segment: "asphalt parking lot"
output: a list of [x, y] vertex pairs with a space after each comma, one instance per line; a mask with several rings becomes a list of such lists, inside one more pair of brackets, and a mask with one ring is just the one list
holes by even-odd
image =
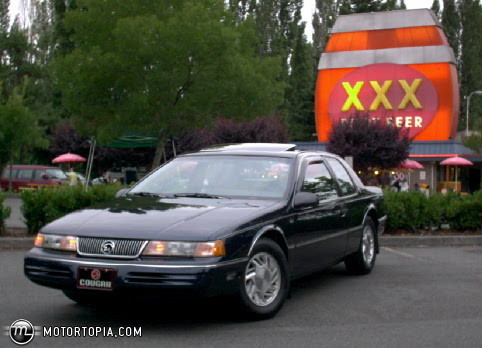
[[[116, 328], [133, 326], [142, 328], [142, 337], [48, 338], [37, 336], [28, 346], [34, 347], [95, 346], [170, 346], [209, 346], [278, 347], [282, 346], [333, 347], [482, 347], [482, 247], [407, 248], [383, 248], [372, 275], [359, 277], [348, 275], [342, 265], [294, 282], [292, 286], [292, 296], [280, 313], [273, 319], [259, 322], [246, 322], [239, 319], [238, 314], [222, 301], [216, 300], [189, 302], [176, 301], [152, 306], [137, 303], [121, 304], [114, 308], [102, 309], [84, 308], [74, 304], [60, 292], [35, 285], [23, 276], [23, 251], [0, 251], [0, 263], [2, 271], [0, 278], [0, 326], [7, 326], [17, 319], [27, 319], [35, 326], [99, 326]], [[16, 346], [3, 334], [0, 338], [0, 347]]]

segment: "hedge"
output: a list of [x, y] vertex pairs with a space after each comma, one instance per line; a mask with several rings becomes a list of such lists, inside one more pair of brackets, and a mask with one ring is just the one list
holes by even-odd
[[426, 197], [422, 192], [384, 192], [385, 198], [383, 206], [386, 212], [388, 218], [387, 225], [387, 231], [404, 230], [415, 232], [420, 229], [439, 229], [442, 224], [448, 224], [451, 230], [457, 231], [478, 230], [482, 230], [482, 191], [478, 191], [473, 194], [463, 196], [459, 194], [452, 193], [447, 195], [436, 194]]
[[9, 217], [11, 212], [11, 208], [3, 205], [3, 203], [6, 197], [7, 196], [1, 193], [0, 194], [0, 234], [2, 234], [5, 230], [5, 220]]
[[[477, 230], [482, 230], [482, 191], [478, 191], [472, 195], [463, 196], [452, 193], [445, 196], [438, 194], [427, 197], [422, 192], [385, 192], [385, 199], [382, 207], [388, 216], [387, 231], [406, 230], [414, 232], [420, 229], [439, 229], [442, 224], [449, 224], [451, 229], [456, 231]], [[124, 187], [117, 185], [99, 185], [91, 187], [86, 191], [82, 186], [63, 186], [53, 189], [43, 189], [35, 191], [26, 191], [21, 194], [23, 202], [22, 211], [30, 234], [37, 233], [43, 226], [56, 219], [69, 213], [103, 201], [114, 198], [117, 191]], [[0, 196], [0, 224], [11, 212], [7, 206], [6, 210], [1, 204], [4, 198]]]
[[83, 186], [60, 186], [56, 188], [47, 188], [34, 191], [26, 191], [22, 192], [21, 197], [23, 201], [22, 211], [29, 233], [33, 234], [38, 232], [44, 226], [50, 222], [67, 214], [94, 204], [114, 198], [116, 193], [124, 187], [117, 185], [98, 185], [90, 187], [86, 191]]

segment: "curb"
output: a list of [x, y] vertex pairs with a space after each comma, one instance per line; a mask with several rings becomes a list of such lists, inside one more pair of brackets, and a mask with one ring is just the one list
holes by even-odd
[[405, 247], [436, 246], [463, 246], [482, 245], [482, 235], [448, 235], [444, 236], [380, 236], [380, 246]]
[[[435, 246], [467, 246], [482, 245], [482, 235], [472, 235], [468, 236], [464, 235], [449, 235], [445, 236], [380, 236], [380, 246], [395, 247], [412, 247]], [[30, 237], [0, 237], [0, 249], [29, 249], [33, 246], [34, 236]]]
[[0, 249], [29, 249], [33, 247], [34, 239], [34, 237], [1, 237], [0, 240]]

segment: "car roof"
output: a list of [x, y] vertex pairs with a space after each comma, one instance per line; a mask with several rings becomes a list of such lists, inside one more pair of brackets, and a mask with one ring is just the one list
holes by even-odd
[[8, 165], [4, 167], [6, 168], [10, 168], [10, 166], [12, 166], [13, 169], [62, 169], [59, 167], [50, 166], [38, 165], [22, 165], [12, 164], [14, 165]]
[[262, 156], [277, 157], [294, 158], [299, 156], [322, 155], [326, 155], [335, 157], [339, 157], [331, 153], [321, 151], [301, 150], [296, 150], [296, 144], [280, 143], [242, 143], [238, 144], [222, 144], [209, 147], [203, 149], [198, 152], [180, 155], [183, 156], [194, 156], [217, 155], [231, 155], [254, 156]]

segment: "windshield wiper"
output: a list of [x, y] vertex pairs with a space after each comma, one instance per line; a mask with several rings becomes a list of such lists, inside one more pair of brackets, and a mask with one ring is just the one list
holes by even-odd
[[131, 192], [126, 195], [131, 196], [137, 196], [150, 197], [167, 198], [171, 198], [174, 196], [169, 196], [161, 194], [159, 194], [148, 192]]
[[178, 194], [174, 194], [174, 197], [184, 197], [203, 198], [222, 199], [231, 199], [228, 197], [216, 195], [214, 195], [203, 193], [180, 193]]

